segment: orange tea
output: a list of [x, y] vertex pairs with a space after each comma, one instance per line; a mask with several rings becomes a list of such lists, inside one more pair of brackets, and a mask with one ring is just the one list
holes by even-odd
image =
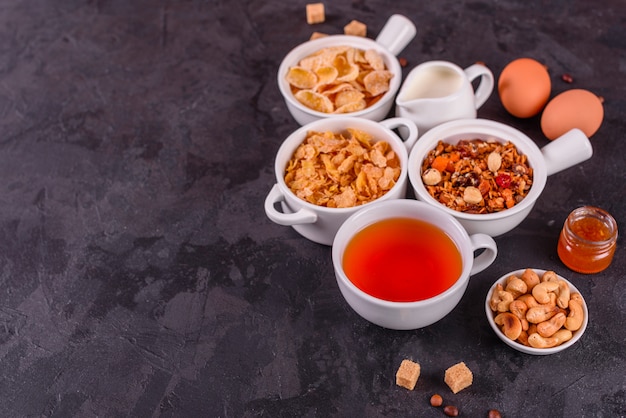
[[347, 276], [359, 289], [372, 296], [380, 299], [397, 302], [409, 302], [427, 299], [442, 293], [453, 285], [462, 274], [462, 260], [460, 252], [453, 240], [443, 231], [437, 227], [424, 221], [408, 218], [391, 218], [370, 225], [357, 233], [347, 245], [343, 257], [343, 268]]

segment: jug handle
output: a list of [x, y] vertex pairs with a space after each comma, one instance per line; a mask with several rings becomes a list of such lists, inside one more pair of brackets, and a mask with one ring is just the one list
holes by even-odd
[[480, 82], [475, 92], [475, 108], [478, 109], [485, 103], [491, 94], [494, 88], [494, 77], [492, 72], [485, 66], [481, 64], [475, 64], [466, 68], [464, 71], [467, 77], [470, 81], [470, 84], [475, 78], [481, 77]]
[[376, 42], [384, 47], [394, 55], [397, 56], [416, 35], [416, 26], [405, 16], [394, 13], [387, 21], [376, 39]]

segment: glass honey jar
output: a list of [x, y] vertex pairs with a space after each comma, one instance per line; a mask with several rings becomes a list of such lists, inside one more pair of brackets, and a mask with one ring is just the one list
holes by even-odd
[[604, 270], [610, 265], [615, 251], [618, 232], [617, 224], [614, 218], [607, 212], [599, 208], [591, 206], [586, 206], [575, 209], [571, 212], [565, 222], [558, 242], [557, 251], [560, 259], [571, 270], [586, 274], [597, 273]]

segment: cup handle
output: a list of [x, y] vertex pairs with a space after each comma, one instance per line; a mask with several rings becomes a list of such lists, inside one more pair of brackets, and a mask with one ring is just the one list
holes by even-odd
[[381, 121], [380, 124], [388, 129], [392, 130], [399, 127], [400, 137], [409, 153], [418, 138], [418, 128], [415, 123], [411, 120], [407, 118], [399, 117], [394, 117], [396, 118], [391, 118]]
[[591, 158], [593, 153], [593, 149], [588, 137], [579, 129], [575, 128], [567, 132], [561, 136], [555, 139], [541, 149], [546, 165], [548, 177], [549, 176]]
[[416, 27], [407, 17], [397, 14], [393, 14], [387, 21], [375, 41], [380, 44], [396, 56], [403, 50], [414, 37], [416, 34]]
[[480, 82], [475, 92], [475, 108], [478, 109], [485, 103], [492, 93], [494, 86], [494, 77], [489, 68], [481, 64], [474, 64], [465, 69], [464, 71], [470, 82], [481, 76]]
[[474, 258], [472, 267], [470, 271], [470, 275], [476, 274], [484, 270], [492, 264], [497, 255], [497, 246], [494, 240], [491, 236], [480, 233], [470, 235], [470, 239], [473, 251], [484, 249], [482, 253]]
[[282, 213], [277, 210], [274, 205], [279, 202], [284, 201], [284, 196], [279, 189], [278, 184], [275, 184], [266, 197], [264, 206], [266, 214], [270, 220], [280, 225], [290, 226], [292, 225], [312, 223], [317, 222], [317, 215], [313, 212], [306, 209], [301, 209], [293, 213]]

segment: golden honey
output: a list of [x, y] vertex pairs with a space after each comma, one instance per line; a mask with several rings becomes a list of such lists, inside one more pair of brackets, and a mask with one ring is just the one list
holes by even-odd
[[571, 212], [565, 222], [561, 232], [557, 248], [558, 255], [562, 262], [570, 269], [577, 272], [586, 274], [597, 273], [604, 270], [610, 265], [615, 251], [618, 232], [616, 221], [609, 213], [599, 208], [590, 206], [584, 206]]

